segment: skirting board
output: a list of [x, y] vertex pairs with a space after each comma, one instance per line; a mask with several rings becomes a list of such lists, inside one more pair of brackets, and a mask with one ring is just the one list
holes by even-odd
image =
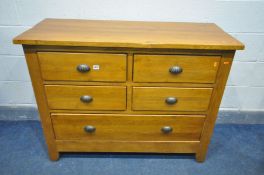
[[[218, 115], [217, 123], [224, 123], [243, 124], [264, 124], [264, 111], [244, 111], [224, 110], [220, 110], [219, 114]], [[0, 106], [0, 120], [39, 120], [39, 115], [36, 107], [32, 106], [22, 106], [24, 107], [18, 106], [20, 107], [14, 106]]]

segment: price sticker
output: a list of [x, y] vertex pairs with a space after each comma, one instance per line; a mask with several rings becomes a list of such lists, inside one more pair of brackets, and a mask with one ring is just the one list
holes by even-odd
[[93, 65], [93, 70], [100, 70], [100, 65]]

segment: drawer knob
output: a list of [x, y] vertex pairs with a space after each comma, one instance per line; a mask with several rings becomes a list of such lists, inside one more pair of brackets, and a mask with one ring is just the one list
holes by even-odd
[[178, 74], [182, 72], [184, 70], [180, 67], [178, 66], [174, 66], [170, 68], [169, 71], [170, 73], [174, 74]]
[[161, 131], [166, 134], [171, 133], [173, 130], [173, 128], [169, 126], [165, 126], [161, 128]]
[[80, 100], [85, 103], [89, 103], [93, 101], [93, 100], [92, 96], [86, 95], [84, 95], [80, 97]]
[[84, 131], [88, 133], [92, 133], [96, 131], [96, 127], [95, 127], [91, 125], [88, 125], [84, 127]]
[[88, 65], [84, 64], [81, 64], [77, 66], [77, 70], [82, 73], [89, 72], [90, 71], [90, 67]]
[[171, 105], [177, 103], [178, 99], [177, 101], [177, 98], [173, 97], [167, 97], [165, 101], [167, 104]]

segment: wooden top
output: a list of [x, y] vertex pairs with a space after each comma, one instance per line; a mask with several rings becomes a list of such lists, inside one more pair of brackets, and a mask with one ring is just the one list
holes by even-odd
[[128, 21], [111, 21], [89, 20], [59, 19], [45, 19], [29, 30], [16, 37], [13, 41], [15, 44], [36, 45], [50, 45], [73, 46], [83, 46], [106, 47], [119, 47], [142, 48], [155, 48], [178, 49], [199, 49], [222, 50], [234, 50], [245, 49], [243, 44], [226, 33], [216, 25], [212, 23], [186, 23], [164, 22], [150, 22]]

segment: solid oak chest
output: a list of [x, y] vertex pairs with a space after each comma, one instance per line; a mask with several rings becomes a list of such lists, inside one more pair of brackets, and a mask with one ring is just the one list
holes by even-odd
[[35, 94], [49, 153], [51, 160], [57, 160], [60, 152], [137, 152], [160, 153], [196, 153], [196, 161], [204, 161], [213, 130], [219, 107], [234, 55], [235, 51], [244, 48], [243, 44], [236, 40], [219, 28], [215, 24], [158, 22], [95, 21], [88, 20], [46, 19], [14, 39], [14, 43], [23, 45], [24, 50]]

